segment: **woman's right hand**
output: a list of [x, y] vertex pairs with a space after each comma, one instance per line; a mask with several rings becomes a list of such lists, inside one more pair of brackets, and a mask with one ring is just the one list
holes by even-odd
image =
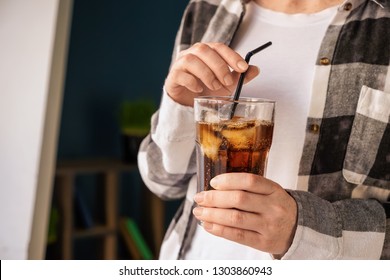
[[194, 98], [201, 95], [205, 96], [207, 95], [226, 96], [231, 95], [237, 84], [240, 74], [247, 71], [245, 78], [245, 83], [251, 80], [259, 74], [259, 69], [255, 66], [249, 66], [239, 54], [223, 43], [197, 43], [188, 49], [181, 52], [171, 68], [165, 82], [165, 89], [172, 99], [181, 104], [187, 106], [193, 106]]

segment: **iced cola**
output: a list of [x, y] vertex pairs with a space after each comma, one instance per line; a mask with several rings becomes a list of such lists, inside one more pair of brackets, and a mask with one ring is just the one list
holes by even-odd
[[269, 151], [271, 146], [273, 133], [273, 110], [272, 117], [268, 119], [264, 119], [247, 116], [235, 116], [232, 118], [222, 119], [212, 118], [208, 121], [207, 118], [198, 118], [196, 122], [197, 161], [198, 167], [198, 191], [208, 190], [212, 189], [209, 183], [212, 178], [219, 174], [231, 172], [244, 172], [256, 174], [264, 176]]

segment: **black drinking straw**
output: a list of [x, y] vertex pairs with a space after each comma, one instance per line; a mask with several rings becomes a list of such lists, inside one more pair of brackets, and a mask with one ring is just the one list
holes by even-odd
[[[234, 115], [237, 104], [237, 102], [240, 96], [243, 84], [247, 71], [241, 73], [237, 86], [233, 99], [233, 103], [234, 101], [230, 115], [230, 120]], [[247, 53], [245, 57], [245, 61], [249, 64], [250, 58], [255, 54], [263, 50], [273, 44], [272, 43], [271, 40], [263, 45]]]

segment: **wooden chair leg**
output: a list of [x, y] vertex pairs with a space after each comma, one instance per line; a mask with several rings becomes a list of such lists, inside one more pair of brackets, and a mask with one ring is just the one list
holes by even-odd
[[61, 241], [62, 259], [69, 260], [73, 258], [73, 198], [74, 178], [74, 174], [67, 174], [65, 175], [57, 176], [58, 180], [59, 202], [61, 210], [62, 228]]
[[113, 232], [113, 234], [106, 235], [104, 239], [104, 246], [103, 244], [104, 252], [104, 259], [117, 259], [117, 239], [118, 217], [117, 213], [118, 203], [117, 195], [118, 191], [118, 177], [117, 172], [111, 171], [107, 171], [104, 175], [104, 181], [105, 195], [104, 199], [105, 207], [105, 213], [106, 225], [109, 230]]

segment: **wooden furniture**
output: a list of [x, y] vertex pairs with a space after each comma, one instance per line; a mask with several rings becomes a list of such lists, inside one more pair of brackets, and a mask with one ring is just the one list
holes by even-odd
[[[84, 160], [64, 161], [58, 162], [56, 172], [56, 190], [58, 193], [58, 200], [61, 216], [61, 232], [60, 236], [61, 250], [61, 255], [63, 259], [73, 259], [73, 242], [75, 238], [101, 237], [103, 242], [103, 259], [117, 259], [118, 233], [118, 189], [121, 173], [137, 170], [136, 164], [124, 164], [121, 160], [105, 159]], [[76, 175], [94, 174], [99, 175], [102, 180], [104, 192], [102, 205], [104, 206], [104, 221], [102, 225], [93, 226], [90, 228], [76, 230], [74, 226], [73, 211], [73, 205], [75, 182]], [[156, 253], [160, 246], [163, 238], [163, 233], [164, 209], [163, 202], [153, 195], [145, 188], [146, 194], [146, 203], [149, 204], [153, 219], [145, 222], [151, 224], [151, 231], [153, 235], [155, 250]]]

